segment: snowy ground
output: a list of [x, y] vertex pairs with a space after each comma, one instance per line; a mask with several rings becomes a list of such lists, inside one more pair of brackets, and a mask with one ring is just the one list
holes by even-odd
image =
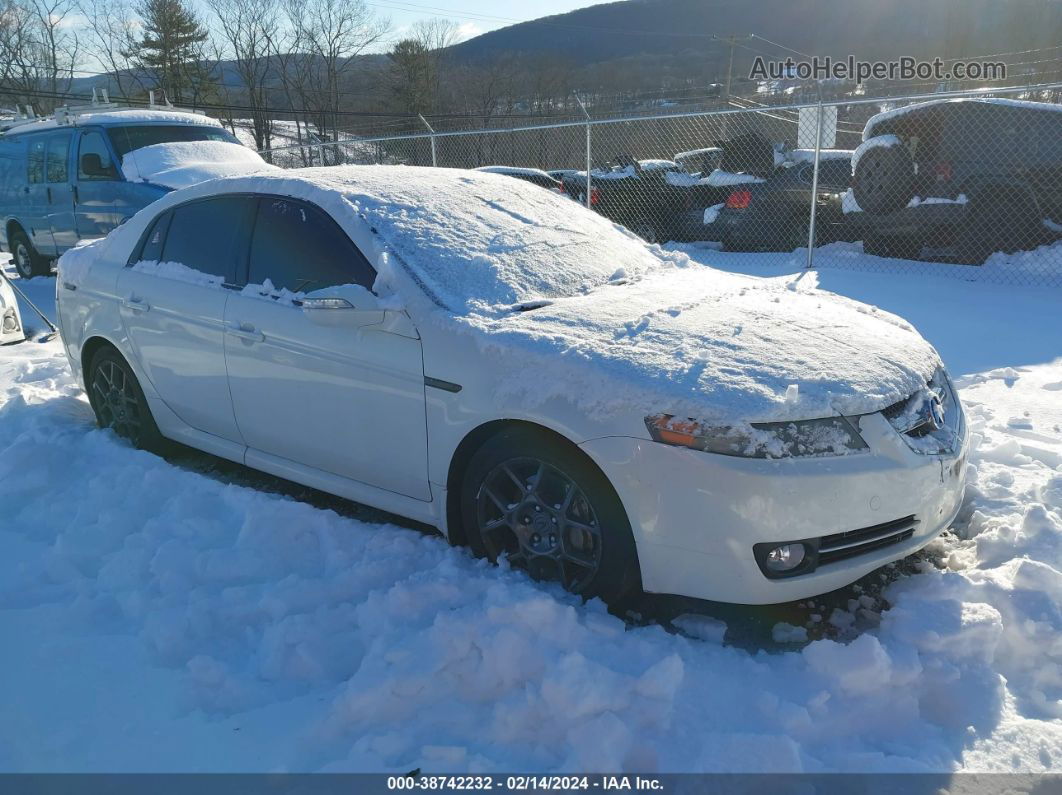
[[[797, 291], [815, 284], [906, 316], [937, 346], [958, 381], [974, 433], [967, 502], [954, 529], [920, 557], [823, 600], [764, 609], [684, 606], [701, 613], [662, 623], [650, 604], [644, 620], [626, 622], [515, 572], [490, 568], [431, 534], [364, 509], [189, 452], [164, 460], [129, 448], [93, 426], [89, 407], [71, 378], [57, 342], [0, 348], [0, 638], [0, 771], [466, 770], [815, 771], [1043, 771], [1062, 766], [1062, 290], [1000, 285], [988, 269], [911, 267], [865, 257], [849, 245], [823, 252], [820, 271], [803, 273], [800, 255], [739, 255], [686, 246], [695, 260], [790, 282]], [[20, 283], [48, 313], [54, 310], [51, 278]]]

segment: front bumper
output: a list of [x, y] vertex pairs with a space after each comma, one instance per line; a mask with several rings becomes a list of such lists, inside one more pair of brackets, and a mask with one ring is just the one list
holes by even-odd
[[[943, 456], [920, 455], [911, 450], [883, 416], [879, 414], [860, 417], [860, 430], [871, 451], [838, 457], [768, 460], [720, 456], [628, 437], [599, 438], [582, 445], [614, 485], [630, 520], [637, 545], [644, 590], [742, 604], [770, 604], [806, 598], [840, 588], [887, 563], [905, 557], [926, 545], [951, 523], [962, 504], [968, 436], [965, 432], [953, 453]], [[913, 534], [901, 542], [821, 566], [808, 573], [784, 579], [767, 579], [752, 554], [755, 543], [805, 540], [869, 527], [913, 515], [918, 521]]]

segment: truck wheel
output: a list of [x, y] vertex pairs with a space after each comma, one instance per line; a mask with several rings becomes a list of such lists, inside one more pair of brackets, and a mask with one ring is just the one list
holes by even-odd
[[10, 236], [9, 244], [16, 269], [21, 278], [29, 279], [39, 275], [50, 275], [50, 261], [37, 253], [23, 230], [15, 229]]
[[514, 566], [525, 569], [534, 579], [556, 581], [570, 591], [586, 597], [600, 597], [614, 609], [640, 591], [640, 572], [636, 547], [627, 514], [609, 481], [577, 448], [562, 440], [529, 428], [514, 428], [502, 431], [487, 441], [472, 457], [461, 482], [460, 503], [462, 520], [470, 547], [479, 556], [494, 562], [504, 558]]
[[860, 208], [866, 212], [876, 214], [890, 214], [907, 206], [914, 193], [914, 164], [909, 152], [904, 145], [876, 146], [863, 152], [858, 161], [852, 184], [853, 194]]
[[886, 258], [913, 260], [917, 259], [921, 251], [922, 241], [915, 238], [899, 236], [888, 236], [871, 233], [866, 233], [863, 239], [863, 249], [865, 254]]

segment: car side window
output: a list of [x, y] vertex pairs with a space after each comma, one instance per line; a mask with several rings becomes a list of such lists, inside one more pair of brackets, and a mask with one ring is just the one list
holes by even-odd
[[371, 290], [376, 274], [371, 265], [331, 217], [319, 208], [306, 202], [276, 197], [264, 197], [259, 200], [249, 259], [248, 283], [261, 285], [268, 278], [276, 289], [287, 289], [294, 292], [319, 290], [326, 287], [354, 283]]
[[[223, 277], [227, 283], [235, 283], [238, 264], [245, 249], [240, 243], [245, 239], [246, 222], [253, 202], [244, 196], [224, 196], [192, 202], [175, 208], [169, 213], [168, 227], [163, 234], [161, 261], [178, 263], [205, 274]], [[141, 259], [148, 259], [146, 250], [151, 242], [150, 237], [145, 244], [145, 252]]]
[[71, 138], [71, 134], [61, 134], [47, 137], [47, 146], [46, 174], [48, 183], [64, 183], [68, 181], [69, 175], [69, 155]]
[[27, 176], [29, 184], [39, 184], [44, 182], [45, 148], [45, 139], [39, 138], [29, 140], [28, 145]]
[[117, 178], [117, 171], [113, 163], [106, 141], [100, 132], [90, 131], [82, 134], [79, 141], [78, 164], [78, 177], [79, 181], [113, 180]]

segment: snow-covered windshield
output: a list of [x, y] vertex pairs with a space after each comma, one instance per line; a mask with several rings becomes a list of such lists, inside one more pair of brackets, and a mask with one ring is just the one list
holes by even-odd
[[238, 140], [228, 132], [220, 127], [204, 125], [153, 125], [143, 125], [113, 126], [106, 129], [120, 161], [129, 152], [162, 143], [179, 142], [219, 141], [239, 144]]
[[637, 238], [564, 196], [500, 174], [445, 169], [354, 166], [301, 172], [322, 187], [334, 182], [399, 257], [405, 267], [436, 303], [457, 314], [505, 311], [515, 305], [581, 294], [613, 281], [636, 278], [661, 264], [661, 260]]

